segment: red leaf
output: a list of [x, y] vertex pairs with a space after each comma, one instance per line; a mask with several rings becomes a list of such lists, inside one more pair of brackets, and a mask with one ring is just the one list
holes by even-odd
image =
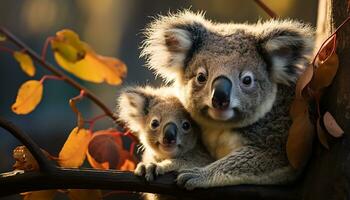
[[325, 42], [321, 47], [321, 48], [318, 54], [318, 59], [321, 63], [321, 64], [327, 60], [335, 51], [336, 47], [336, 39], [337, 37], [335, 33], [333, 36], [326, 41]]
[[330, 134], [334, 137], [338, 138], [342, 136], [344, 132], [340, 126], [337, 123], [333, 116], [328, 112], [326, 112], [323, 117], [323, 120], [325, 127]]
[[128, 159], [131, 162], [136, 163], [132, 155], [129, 154], [129, 152], [123, 149], [122, 135], [123, 134], [114, 129], [110, 129], [106, 130], [103, 130], [95, 132], [94, 135], [89, 144], [87, 154], [88, 160], [93, 168], [102, 169], [121, 169], [123, 166], [123, 169], [128, 169], [132, 168], [132, 164], [131, 166], [128, 162], [126, 167], [125, 164]]

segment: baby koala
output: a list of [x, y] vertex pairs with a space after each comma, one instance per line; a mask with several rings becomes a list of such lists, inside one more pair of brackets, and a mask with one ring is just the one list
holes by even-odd
[[119, 117], [138, 137], [144, 148], [141, 162], [137, 166], [134, 173], [140, 176], [145, 176], [146, 180], [151, 181], [157, 176], [172, 171], [177, 171], [189, 168], [204, 166], [212, 162], [213, 160], [202, 145], [200, 139], [201, 131], [198, 125], [192, 119], [176, 96], [172, 93], [172, 89], [165, 87], [161, 88], [141, 87], [127, 88], [120, 96], [117, 109]]

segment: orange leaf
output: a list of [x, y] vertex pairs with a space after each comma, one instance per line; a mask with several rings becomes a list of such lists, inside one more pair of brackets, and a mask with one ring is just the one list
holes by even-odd
[[21, 85], [21, 86], [18, 91], [17, 97], [15, 102], [12, 106], [12, 111], [16, 113], [17, 114], [27, 114], [34, 110], [35, 108], [40, 102], [42, 98], [43, 90], [43, 84], [39, 81], [34, 80], [30, 80]]
[[327, 149], [329, 149], [329, 146], [326, 132], [324, 130], [321, 126], [320, 122], [320, 118], [318, 118], [317, 121], [317, 132], [318, 138], [321, 144]]
[[34, 64], [31, 57], [28, 54], [20, 52], [21, 51], [15, 51], [13, 55], [17, 62], [19, 62], [20, 65], [22, 70], [28, 75], [32, 77], [33, 76], [35, 75], [36, 68], [35, 70]]
[[20, 194], [24, 196], [23, 200], [48, 200], [53, 199], [56, 194], [56, 190], [43, 190], [41, 191], [27, 192]]
[[290, 128], [287, 143], [287, 156], [290, 163], [295, 169], [299, 169], [303, 167], [306, 163], [308, 159], [311, 154], [313, 140], [315, 133], [314, 127], [309, 118], [309, 113], [305, 112], [295, 118]]
[[130, 156], [129, 152], [125, 151], [125, 153], [124, 151], [125, 155], [128, 155], [126, 156], [131, 158], [131, 159], [128, 158], [124, 159], [124, 161], [119, 168], [119, 170], [126, 171], [134, 171], [136, 166], [136, 161]]
[[334, 137], [338, 138], [342, 136], [344, 132], [340, 126], [337, 123], [333, 116], [328, 112], [326, 112], [323, 117], [323, 120], [325, 127], [330, 134]]
[[310, 84], [311, 88], [313, 88], [315, 90], [319, 90], [328, 86], [331, 84], [337, 72], [338, 67], [339, 63], [338, 57], [336, 53], [331, 54], [326, 61], [322, 63], [320, 63], [315, 71], [315, 73], [313, 78]]
[[311, 65], [310, 64], [299, 78], [296, 84], [296, 97], [298, 98], [302, 98], [302, 94], [305, 87], [311, 80], [313, 76], [313, 66]]
[[85, 155], [90, 140], [91, 138], [91, 133], [89, 130], [83, 129], [78, 129], [78, 127], [75, 127], [71, 132], [69, 136], [59, 154], [59, 158], [58, 162], [60, 166], [70, 168], [76, 168], [80, 167], [83, 163], [85, 159], [86, 153]]
[[73, 200], [87, 200], [85, 199], [94, 200], [102, 200], [102, 195], [101, 190], [94, 189], [69, 189], [68, 192], [68, 197]]

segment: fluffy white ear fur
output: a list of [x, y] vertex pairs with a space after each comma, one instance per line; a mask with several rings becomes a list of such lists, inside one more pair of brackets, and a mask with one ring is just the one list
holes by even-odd
[[120, 96], [118, 100], [118, 105], [117, 110], [119, 119], [125, 123], [134, 133], [139, 133], [142, 129], [142, 125], [144, 124], [145, 110], [146, 103], [147, 99], [147, 96], [145, 95], [140, 91], [139, 91], [131, 89], [129, 90], [125, 90]]
[[257, 29], [259, 32], [257, 33], [263, 42], [262, 46], [270, 59], [271, 69], [270, 69], [273, 80], [279, 83], [290, 85], [288, 84], [295, 82], [299, 75], [307, 65], [307, 62], [313, 51], [313, 35], [314, 31], [308, 26], [302, 23], [296, 21], [286, 20], [281, 21], [279, 20], [272, 20], [264, 23], [258, 23]]
[[195, 13], [188, 11], [185, 11], [174, 14], [170, 14], [166, 16], [160, 16], [147, 28], [145, 34], [147, 39], [143, 42], [141, 56], [147, 58], [147, 67], [153, 70], [158, 75], [164, 78], [166, 82], [171, 82], [177, 78], [181, 77], [187, 55], [193, 44], [193, 35], [186, 27], [199, 24], [203, 25], [210, 22], [205, 20], [202, 13]]

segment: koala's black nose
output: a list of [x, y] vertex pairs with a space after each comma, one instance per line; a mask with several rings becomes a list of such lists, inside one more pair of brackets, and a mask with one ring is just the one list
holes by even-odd
[[163, 141], [164, 144], [172, 144], [176, 143], [177, 129], [177, 128], [176, 124], [175, 124], [171, 122], [165, 125], [163, 130], [164, 134]]
[[213, 81], [212, 88], [212, 103], [213, 107], [217, 109], [224, 110], [228, 108], [230, 103], [230, 97], [232, 86], [232, 82], [227, 78], [223, 76], [219, 76]]

